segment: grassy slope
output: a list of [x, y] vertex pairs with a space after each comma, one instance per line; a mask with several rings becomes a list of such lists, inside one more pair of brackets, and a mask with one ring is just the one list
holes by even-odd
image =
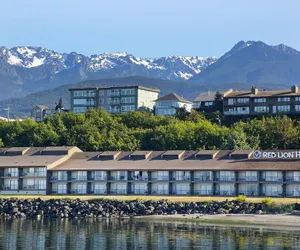
[[[206, 197], [184, 196], [97, 196], [99, 195], [84, 196], [66, 195], [68, 196], [48, 195], [43, 196], [35, 195], [0, 195], [0, 198], [11, 198], [30, 199], [39, 197], [46, 200], [53, 199], [76, 199], [78, 198], [84, 200], [107, 199], [112, 199], [125, 201], [132, 200], [140, 199], [149, 200], [159, 200], [166, 199], [173, 202], [202, 202], [232, 200], [236, 197]], [[271, 198], [276, 203], [288, 204], [293, 203], [300, 202], [300, 198]], [[264, 198], [247, 198], [246, 201], [251, 202], [261, 202]]]

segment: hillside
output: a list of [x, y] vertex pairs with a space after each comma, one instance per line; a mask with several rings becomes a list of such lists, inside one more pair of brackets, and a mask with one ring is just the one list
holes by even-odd
[[296, 84], [300, 82], [300, 52], [285, 45], [271, 46], [261, 42], [248, 41], [248, 42], [241, 41], [225, 54], [215, 63], [189, 80], [196, 82], [201, 86], [210, 85], [212, 89], [223, 88], [228, 88], [234, 86], [239, 89], [245, 89], [254, 84], [259, 87], [270, 89], [289, 88], [291, 84]]
[[134, 76], [133, 77], [119, 78], [114, 78], [95, 80], [86, 81], [75, 84], [64, 85], [50, 90], [46, 90], [34, 93], [22, 98], [13, 98], [5, 100], [0, 101], [0, 115], [6, 116], [6, 111], [3, 110], [6, 104], [12, 104], [11, 117], [16, 116], [23, 118], [26, 116], [30, 115], [30, 111], [34, 106], [39, 104], [46, 105], [53, 107], [60, 97], [62, 97], [65, 108], [70, 108], [70, 101], [69, 88], [74, 87], [94, 87], [123, 85], [140, 85], [153, 88], [157, 88], [161, 90], [161, 94], [166, 94], [171, 92], [175, 92], [182, 95], [187, 98], [191, 100], [201, 91], [194, 83], [189, 83], [178, 81], [163, 80], [159, 79]]

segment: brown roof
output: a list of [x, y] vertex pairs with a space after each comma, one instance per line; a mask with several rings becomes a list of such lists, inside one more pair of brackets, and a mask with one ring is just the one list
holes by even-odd
[[169, 94], [159, 98], [156, 100], [154, 101], [177, 101], [185, 103], [191, 103], [191, 102], [181, 96], [178, 95], [174, 93], [171, 93]]
[[238, 160], [231, 159], [228, 157], [231, 151], [226, 151], [220, 150], [216, 158], [212, 159], [202, 160], [195, 158], [195, 154], [199, 151], [185, 151], [181, 160], [177, 159], [170, 159], [162, 158], [161, 155], [166, 151], [153, 151], [151, 155], [147, 159], [138, 161], [131, 160], [129, 156], [132, 152], [121, 152], [117, 160], [100, 161], [96, 159], [98, 152], [79, 153], [75, 153], [70, 159], [59, 166], [52, 168], [51, 171], [60, 170], [134, 170], [150, 170], [154, 171], [163, 170], [296, 170], [300, 171], [300, 160], [257, 160], [252, 158], [248, 159]]
[[1, 156], [0, 161], [0, 168], [11, 167], [46, 167], [54, 163], [59, 160], [65, 156], [38, 156], [40, 155], [32, 156], [25, 155], [21, 156]]
[[250, 92], [252, 91], [234, 91], [226, 95], [226, 98], [239, 97], [248, 97], [253, 98], [268, 97], [272, 97], [291, 96], [300, 96], [300, 91], [299, 91], [296, 93], [291, 92], [291, 90], [275, 90], [271, 91], [260, 91], [255, 95]]

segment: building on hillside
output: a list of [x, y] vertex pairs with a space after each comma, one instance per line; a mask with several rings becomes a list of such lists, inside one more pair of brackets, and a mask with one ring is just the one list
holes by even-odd
[[166, 151], [146, 151], [124, 152], [115, 151], [95, 152], [83, 152], [75, 147], [62, 147], [28, 148], [0, 148], [0, 194], [64, 194], [77, 195], [163, 195], [170, 196], [174, 195], [205, 196], [236, 196], [240, 194], [253, 197], [300, 197], [300, 150], [262, 151], [240, 150], [213, 150], [191, 151], [178, 150]]
[[[217, 100], [216, 96], [217, 92], [205, 92], [201, 93], [194, 99], [193, 104], [193, 109], [209, 113], [211, 112], [222, 111], [221, 109], [223, 108], [223, 97], [232, 92], [232, 89], [229, 90], [224, 92], [219, 92], [220, 96], [219, 95], [219, 100]], [[215, 102], [219, 101], [219, 103], [217, 103]]]
[[233, 91], [225, 96], [223, 102], [224, 116], [229, 119], [242, 118], [250, 118], [254, 116], [267, 115], [300, 115], [300, 92], [298, 86], [293, 85], [290, 90], [281, 90], [263, 91], [259, 91], [254, 85], [250, 91]]
[[192, 107], [192, 103], [186, 99], [174, 93], [172, 93], [165, 96], [161, 97], [156, 100], [155, 101], [155, 115], [173, 116], [176, 115], [178, 109], [183, 107], [186, 111], [191, 112]]
[[42, 122], [48, 115], [52, 115], [54, 113], [54, 109], [44, 105], [36, 105], [31, 111], [31, 119], [32, 119], [37, 122]]
[[69, 89], [71, 96], [71, 110], [75, 113], [85, 113], [87, 109], [92, 108], [103, 108], [109, 113], [115, 114], [124, 113], [131, 111], [143, 110], [148, 109], [153, 110], [154, 102], [158, 97], [159, 91], [158, 89], [154, 89], [141, 86], [113, 86], [115, 87], [83, 88], [77, 88]]

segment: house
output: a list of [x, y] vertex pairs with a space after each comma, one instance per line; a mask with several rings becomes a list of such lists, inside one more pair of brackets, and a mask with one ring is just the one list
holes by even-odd
[[44, 105], [36, 105], [31, 111], [31, 119], [35, 120], [37, 122], [42, 122], [47, 116], [52, 114], [54, 113], [54, 109]]
[[176, 115], [178, 109], [183, 107], [186, 111], [191, 112], [192, 106], [192, 102], [189, 101], [181, 96], [178, 95], [174, 93], [171, 93], [167, 95], [159, 98], [155, 101], [155, 115], [173, 116]]

